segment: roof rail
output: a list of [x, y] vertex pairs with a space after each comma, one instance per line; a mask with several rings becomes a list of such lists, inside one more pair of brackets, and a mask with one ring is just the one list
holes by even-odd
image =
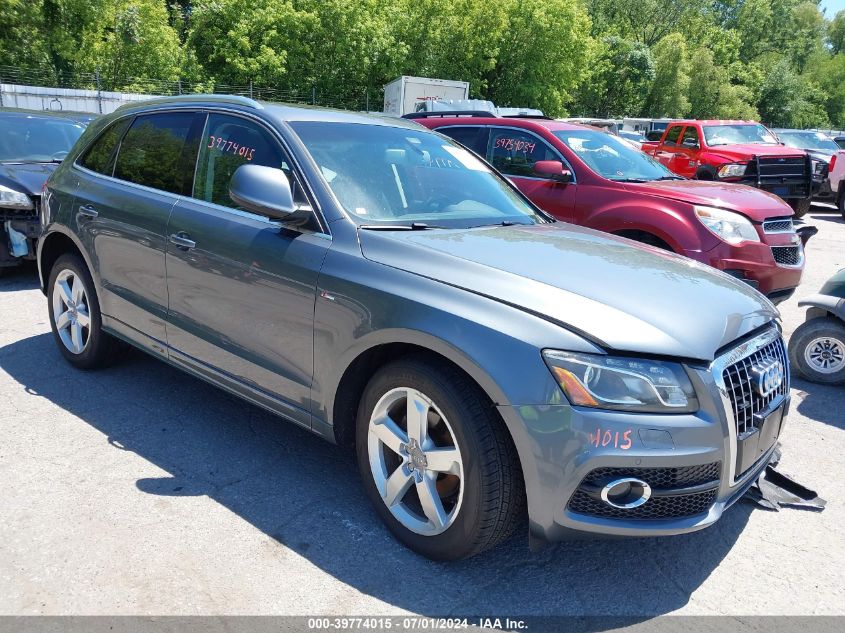
[[165, 104], [174, 104], [187, 102], [226, 103], [236, 105], [240, 105], [256, 109], [263, 109], [264, 106], [259, 102], [248, 97], [237, 95], [213, 94], [200, 94], [189, 94], [160, 97], [146, 100], [134, 101], [123, 105], [122, 107], [130, 106], [129, 107], [146, 105]]
[[500, 118], [497, 114], [491, 112], [476, 110], [456, 110], [452, 111], [426, 111], [414, 112], [405, 114], [402, 118], [411, 119], [435, 118], [450, 117], [471, 117], [494, 118]]

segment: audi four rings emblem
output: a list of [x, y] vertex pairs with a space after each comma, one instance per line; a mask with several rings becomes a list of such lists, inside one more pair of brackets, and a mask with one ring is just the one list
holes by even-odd
[[771, 359], [767, 359], [754, 364], [751, 370], [754, 380], [754, 387], [760, 396], [766, 397], [777, 391], [783, 383], [785, 378], [785, 370], [783, 365], [779, 360]]

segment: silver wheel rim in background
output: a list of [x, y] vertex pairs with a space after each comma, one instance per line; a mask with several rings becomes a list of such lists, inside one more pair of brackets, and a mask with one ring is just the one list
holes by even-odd
[[820, 373], [827, 374], [833, 374], [845, 368], [845, 342], [829, 336], [814, 338], [806, 347], [804, 353], [805, 360], [812, 369]]
[[464, 488], [463, 463], [454, 432], [443, 414], [431, 400], [414, 388], [396, 388], [384, 394], [375, 406], [369, 422], [368, 439], [368, 452], [372, 476], [383, 501], [395, 518], [406, 528], [418, 534], [432, 536], [442, 533], [450, 527], [460, 512]]
[[90, 336], [90, 318], [87, 295], [82, 280], [71, 269], [65, 269], [60, 272], [54, 283], [52, 299], [52, 308], [55, 326], [60, 339], [67, 350], [74, 354], [80, 354], [86, 349]]

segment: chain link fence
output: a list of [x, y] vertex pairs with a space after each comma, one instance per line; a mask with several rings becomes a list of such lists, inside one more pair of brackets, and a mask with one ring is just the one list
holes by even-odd
[[85, 112], [108, 113], [123, 103], [148, 97], [208, 93], [239, 95], [266, 101], [313, 105], [355, 111], [381, 110], [383, 89], [367, 89], [358, 94], [326, 94], [315, 86], [304, 90], [292, 89], [288, 87], [263, 85], [250, 82], [246, 84], [229, 84], [213, 82], [191, 82], [179, 80], [162, 80], [147, 78], [126, 78], [117, 86], [106, 85], [99, 73], [63, 73], [47, 69], [26, 69], [0, 65], [0, 107], [28, 107], [32, 109], [73, 109], [65, 106], [67, 101], [79, 108], [81, 103]]

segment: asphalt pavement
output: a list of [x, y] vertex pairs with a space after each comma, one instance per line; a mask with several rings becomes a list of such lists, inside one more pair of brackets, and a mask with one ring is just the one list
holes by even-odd
[[[739, 502], [711, 529], [671, 538], [561, 543], [531, 554], [525, 531], [492, 552], [454, 564], [432, 563], [413, 554], [394, 541], [367, 504], [350, 454], [139, 352], [129, 353], [117, 366], [101, 372], [79, 372], [63, 362], [50, 336], [46, 305], [33, 269], [20, 269], [0, 281], [0, 614], [106, 614], [487, 615], [619, 615], [647, 617], [663, 614], [845, 614], [845, 389], [793, 381], [793, 407], [783, 437], [782, 470], [829, 500], [825, 512], [790, 509], [774, 512]], [[809, 244], [807, 270], [797, 295], [781, 306], [787, 335], [804, 320], [796, 298], [815, 292], [826, 278], [845, 265], [845, 224], [836, 212], [816, 209], [805, 220], [821, 229]]]

